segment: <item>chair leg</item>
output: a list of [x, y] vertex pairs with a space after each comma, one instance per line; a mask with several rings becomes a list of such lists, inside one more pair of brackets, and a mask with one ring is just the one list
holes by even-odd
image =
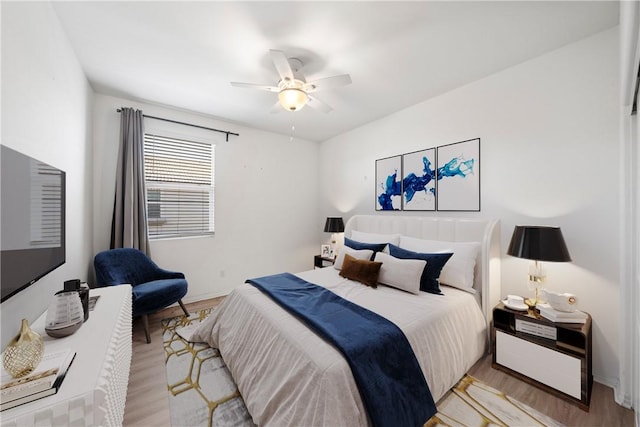
[[145, 334], [147, 343], [151, 343], [151, 341], [149, 329], [148, 317], [147, 314], [145, 314], [141, 316], [142, 318], [144, 329]]
[[187, 317], [191, 316], [190, 315], [185, 306], [181, 300], [181, 299], [177, 301]]

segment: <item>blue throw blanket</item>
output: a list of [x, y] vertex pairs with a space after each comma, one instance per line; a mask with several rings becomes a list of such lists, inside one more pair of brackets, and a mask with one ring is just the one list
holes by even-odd
[[275, 275], [246, 280], [269, 296], [286, 310], [297, 317], [315, 332], [338, 348], [349, 363], [365, 407], [374, 426], [407, 427], [421, 426], [437, 412], [433, 398], [411, 346], [403, 333], [395, 324], [375, 313], [344, 299], [324, 288], [310, 283], [289, 273]]

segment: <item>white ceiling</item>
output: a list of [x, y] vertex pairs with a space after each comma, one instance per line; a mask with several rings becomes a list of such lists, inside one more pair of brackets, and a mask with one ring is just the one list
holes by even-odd
[[[97, 92], [186, 109], [257, 128], [289, 135], [294, 124], [296, 137], [321, 141], [593, 34], [615, 26], [618, 22], [618, 1], [568, 1], [374, 2], [216, 2], [154, 1], [70, 2], [54, 1], [54, 7], [92, 86]], [[279, 78], [269, 56], [269, 49], [284, 50], [288, 56], [300, 58], [305, 65], [302, 70], [308, 81], [348, 72], [353, 84], [317, 93], [317, 97], [332, 106], [334, 111], [326, 114], [308, 107], [296, 112], [269, 113], [278, 96], [274, 93], [231, 87], [231, 81], [276, 85]]]

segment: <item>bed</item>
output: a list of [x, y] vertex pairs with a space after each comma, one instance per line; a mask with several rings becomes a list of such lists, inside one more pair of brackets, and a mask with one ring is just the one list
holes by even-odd
[[[193, 337], [219, 349], [256, 424], [270, 426], [298, 425], [313, 426], [366, 426], [371, 424], [349, 366], [337, 349], [325, 341], [255, 287], [246, 284], [237, 287], [196, 331]], [[473, 270], [472, 289], [462, 289], [441, 285], [442, 295], [420, 292], [416, 295], [389, 286], [379, 286], [374, 289], [340, 276], [338, 270], [332, 267], [297, 273], [298, 277], [326, 288], [344, 298], [377, 313], [396, 324], [406, 336], [417, 358], [434, 400], [440, 399], [486, 351], [491, 310], [500, 298], [500, 244], [498, 220], [481, 220], [375, 215], [355, 215], [346, 223], [345, 238], [381, 235], [403, 236], [409, 239], [426, 239], [449, 242], [476, 242], [478, 249]]]

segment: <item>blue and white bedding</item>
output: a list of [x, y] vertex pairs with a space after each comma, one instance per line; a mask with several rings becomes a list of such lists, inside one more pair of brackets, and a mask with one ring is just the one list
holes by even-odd
[[[255, 424], [269, 426], [299, 425], [310, 426], [364, 426], [371, 425], [349, 365], [340, 352], [255, 287], [245, 284], [236, 288], [196, 331], [193, 337], [219, 349], [236, 382]], [[486, 338], [486, 322], [474, 296], [467, 292], [443, 286], [443, 296], [421, 292], [416, 295], [397, 289], [381, 285], [374, 289], [341, 277], [335, 268], [324, 268], [301, 273], [297, 276], [309, 282], [321, 285], [343, 298], [385, 317], [401, 329], [412, 348], [435, 401], [443, 396], [485, 352]]]
[[436, 407], [424, 376], [411, 347], [401, 330], [386, 318], [342, 298], [325, 288], [308, 282], [290, 273], [282, 273], [274, 275], [246, 280], [250, 284], [255, 286], [337, 348], [343, 355], [350, 366], [364, 404], [374, 427], [421, 426], [436, 413]]

